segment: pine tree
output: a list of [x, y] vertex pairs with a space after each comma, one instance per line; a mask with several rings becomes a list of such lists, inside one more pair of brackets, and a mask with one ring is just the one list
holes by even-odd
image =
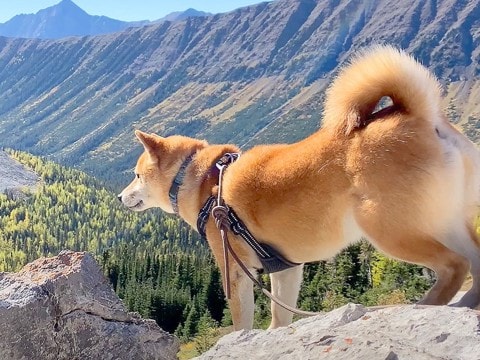
[[207, 309], [199, 319], [198, 324], [198, 329], [197, 334], [194, 339], [195, 347], [198, 353], [201, 354], [203, 353], [212, 347], [218, 339], [220, 333], [218, 328], [218, 324], [211, 316], [210, 312]]
[[184, 340], [188, 340], [192, 338], [197, 332], [198, 327], [197, 329], [199, 319], [199, 315], [197, 310], [195, 304], [189, 304], [188, 309], [189, 310], [184, 325], [183, 323], [183, 328], [182, 337]]

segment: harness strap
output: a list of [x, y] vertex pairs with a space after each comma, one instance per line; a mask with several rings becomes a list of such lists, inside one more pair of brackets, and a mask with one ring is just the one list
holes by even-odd
[[215, 205], [216, 200], [215, 196], [211, 195], [207, 200], [200, 210], [197, 219], [197, 229], [202, 238], [205, 239], [206, 237], [206, 225], [208, 221], [209, 217], [214, 205]]
[[[254, 250], [262, 264], [262, 272], [268, 274], [284, 270], [288, 268], [300, 265], [300, 263], [292, 262], [285, 258], [277, 251], [272, 247], [266, 244], [259, 243], [232, 209], [225, 205], [226, 213], [226, 219], [229, 229], [236, 235], [241, 236], [250, 247]], [[202, 238], [206, 240], [206, 225], [211, 214], [215, 206], [217, 201], [216, 197], [212, 195], [207, 200], [200, 211], [197, 220], [197, 229]]]
[[239, 218], [233, 210], [227, 206], [228, 212], [228, 219], [231, 231], [236, 235], [240, 235], [257, 254], [262, 265], [263, 273], [268, 274], [281, 271], [296, 266], [301, 265], [301, 263], [292, 262], [288, 260], [272, 247], [267, 244], [262, 244], [258, 242], [245, 225]]
[[231, 231], [236, 235], [240, 235], [257, 254], [261, 258], [267, 258], [271, 256], [256, 240], [242, 221], [241, 221], [233, 210], [227, 206], [228, 212], [228, 219]]

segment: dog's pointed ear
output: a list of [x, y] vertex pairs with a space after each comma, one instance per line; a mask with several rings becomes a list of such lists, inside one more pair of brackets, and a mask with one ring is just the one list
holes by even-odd
[[135, 134], [144, 147], [146, 152], [147, 152], [151, 155], [157, 154], [158, 151], [162, 144], [161, 142], [163, 138], [159, 136], [154, 134], [150, 134], [143, 132], [139, 130], [135, 130]]

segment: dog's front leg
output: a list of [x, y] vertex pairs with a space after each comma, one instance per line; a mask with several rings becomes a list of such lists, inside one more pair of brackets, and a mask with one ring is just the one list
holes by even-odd
[[253, 283], [243, 271], [237, 266], [231, 266], [230, 275], [230, 299], [228, 300], [233, 322], [234, 328], [236, 330], [246, 329], [248, 330], [253, 328], [254, 312], [254, 302]]
[[[272, 294], [287, 305], [295, 307], [297, 301], [303, 275], [303, 264], [282, 271], [270, 274]], [[285, 309], [271, 300], [271, 304], [272, 320], [269, 329], [290, 325], [293, 318], [293, 313]]]
[[[230, 255], [229, 258], [229, 268], [228, 281], [230, 285], [230, 298], [228, 301], [234, 327], [235, 330], [248, 329], [253, 329], [254, 309], [254, 304], [253, 283]], [[227, 275], [225, 271], [225, 262], [223, 245], [221, 237], [217, 229], [211, 224], [211, 231], [207, 233], [207, 239], [221, 273], [223, 286], [226, 294]], [[244, 259], [248, 259], [248, 249], [242, 249], [237, 247], [235, 250], [237, 255]], [[255, 271], [249, 267], [253, 275]]]

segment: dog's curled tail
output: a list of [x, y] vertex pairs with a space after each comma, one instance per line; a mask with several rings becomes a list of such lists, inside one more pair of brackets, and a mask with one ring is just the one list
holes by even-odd
[[341, 70], [338, 76], [328, 90], [326, 99], [323, 128], [328, 128], [347, 135], [356, 129], [366, 125], [379, 101], [384, 97], [390, 97], [397, 110], [417, 116], [432, 121], [439, 121], [441, 94], [440, 85], [432, 73], [406, 53], [390, 46], [376, 46], [354, 58], [350, 64]]

